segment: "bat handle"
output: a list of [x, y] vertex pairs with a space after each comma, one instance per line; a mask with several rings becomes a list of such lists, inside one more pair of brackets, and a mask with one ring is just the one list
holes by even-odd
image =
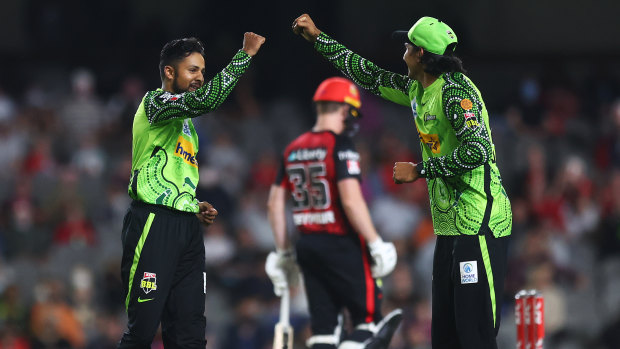
[[280, 321], [283, 325], [284, 326], [288, 326], [289, 324], [289, 320], [290, 298], [290, 292], [288, 286], [283, 292], [281, 297], [280, 308]]

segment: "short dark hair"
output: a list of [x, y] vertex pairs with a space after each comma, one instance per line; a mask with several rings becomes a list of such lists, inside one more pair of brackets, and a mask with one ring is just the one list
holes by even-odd
[[334, 112], [338, 110], [338, 109], [343, 106], [347, 104], [345, 103], [330, 101], [318, 101], [316, 102], [315, 102], [317, 114], [322, 114]]
[[165, 76], [164, 71], [165, 66], [171, 65], [175, 67], [178, 62], [192, 53], [196, 52], [200, 53], [203, 57], [205, 56], [203, 43], [197, 38], [192, 37], [188, 38], [184, 38], [172, 40], [165, 44], [160, 53], [160, 59], [159, 68], [161, 80], [163, 81]]
[[[459, 72], [465, 74], [466, 72], [463, 66], [462, 60], [454, 55], [454, 47], [457, 43], [451, 43], [446, 49], [444, 55], [438, 55], [425, 50], [421, 58], [421, 62], [424, 66], [424, 70], [425, 72], [434, 76], [438, 76], [446, 72]], [[419, 50], [418, 46], [415, 50]]]

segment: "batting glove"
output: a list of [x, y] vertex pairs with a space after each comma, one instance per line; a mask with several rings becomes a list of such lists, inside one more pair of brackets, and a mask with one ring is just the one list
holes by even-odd
[[299, 283], [299, 268], [296, 262], [295, 256], [292, 250], [283, 250], [285, 251], [270, 252], [267, 258], [265, 266], [265, 271], [270, 278], [274, 286], [274, 292], [277, 296], [281, 296], [284, 290], [290, 286], [288, 285], [295, 286]]
[[394, 244], [390, 242], [384, 242], [380, 237], [373, 242], [368, 244], [371, 255], [374, 261], [374, 265], [371, 266], [371, 271], [373, 278], [379, 278], [387, 275], [393, 271], [397, 261], [397, 256]]

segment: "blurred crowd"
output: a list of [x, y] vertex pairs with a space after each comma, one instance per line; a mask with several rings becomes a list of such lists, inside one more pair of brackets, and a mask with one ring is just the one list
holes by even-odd
[[[0, 230], [0, 348], [114, 348], [126, 324], [120, 278], [121, 222], [130, 201], [127, 191], [131, 162], [131, 128], [135, 111], [147, 87], [139, 77], [125, 77], [116, 93], [106, 96], [97, 92], [97, 77], [88, 69], [77, 69], [70, 74], [52, 73], [33, 82], [21, 95], [11, 95], [0, 87]], [[502, 325], [498, 339], [500, 348], [513, 348], [515, 341], [514, 294], [522, 289], [537, 289], [545, 296], [546, 348], [616, 348], [620, 340], [620, 212], [620, 81], [609, 74], [573, 84], [560, 79], [550, 80], [534, 75], [523, 77], [509, 102], [489, 112], [498, 162], [512, 204], [514, 220], [505, 291], [500, 308]], [[207, 335], [209, 349], [270, 349], [279, 305], [263, 267], [266, 256], [274, 244], [266, 213], [267, 192], [276, 175], [280, 154], [287, 143], [312, 126], [314, 115], [309, 95], [306, 100], [280, 99], [265, 101], [257, 98], [251, 75], [242, 79], [225, 104], [214, 113], [193, 120], [200, 137], [198, 198], [213, 203], [220, 213], [215, 224], [203, 230], [207, 264]], [[425, 182], [397, 186], [391, 181], [394, 161], [420, 161], [419, 141], [409, 110], [365, 94], [363, 100], [361, 127], [355, 141], [362, 158], [363, 190], [376, 225], [383, 238], [395, 242], [400, 259], [394, 272], [384, 279], [384, 312], [399, 307], [404, 309], [404, 320], [392, 343], [392, 349], [430, 348], [430, 290], [434, 238]], [[302, 285], [292, 293], [292, 323], [296, 330], [296, 347], [301, 348], [310, 331], [304, 292]], [[152, 347], [163, 347], [159, 336]], [[297, 234], [289, 221], [290, 233]]]

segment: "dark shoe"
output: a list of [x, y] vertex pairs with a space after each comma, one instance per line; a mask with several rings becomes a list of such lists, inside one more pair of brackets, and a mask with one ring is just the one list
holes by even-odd
[[392, 338], [402, 319], [402, 309], [395, 309], [384, 317], [377, 325], [377, 330], [373, 337], [369, 339], [365, 347], [367, 349], [387, 349]]

